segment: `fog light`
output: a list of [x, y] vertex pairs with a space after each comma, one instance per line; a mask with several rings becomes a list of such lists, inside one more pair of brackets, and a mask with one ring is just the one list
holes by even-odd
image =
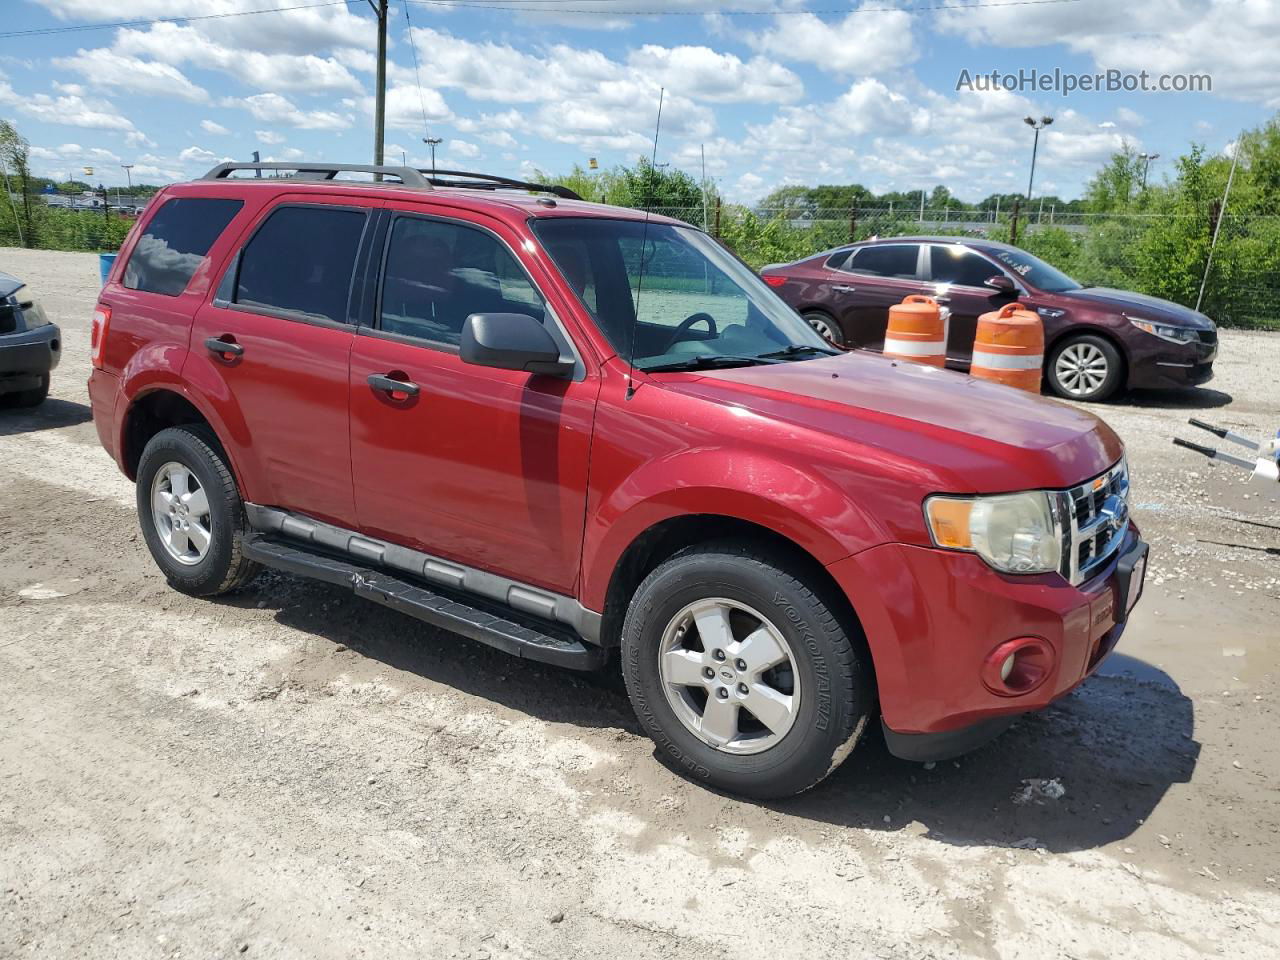
[[1006, 657], [1001, 666], [1000, 675], [1001, 681], [1007, 681], [1013, 670], [1016, 660], [1016, 652]]
[[1022, 637], [1003, 642], [989, 653], [982, 664], [981, 673], [982, 682], [991, 692], [1003, 697], [1016, 697], [1032, 692], [1044, 683], [1051, 673], [1055, 664], [1056, 656], [1053, 648], [1047, 641], [1037, 637]]

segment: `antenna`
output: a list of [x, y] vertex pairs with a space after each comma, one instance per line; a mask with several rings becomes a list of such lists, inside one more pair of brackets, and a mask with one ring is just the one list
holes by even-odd
[[[640, 262], [637, 280], [636, 297], [633, 312], [634, 313], [628, 355], [628, 374], [626, 400], [631, 399], [636, 389], [634, 380], [636, 339], [636, 333], [639, 322], [639, 311], [646, 260], [647, 235], [653, 198], [651, 189], [650, 196], [646, 198], [645, 213], [640, 251]], [[663, 86], [660, 92], [651, 163], [651, 184], [656, 176], [656, 157], [665, 89]]]

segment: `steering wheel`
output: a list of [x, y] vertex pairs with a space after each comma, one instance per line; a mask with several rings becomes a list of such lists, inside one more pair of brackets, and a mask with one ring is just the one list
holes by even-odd
[[663, 349], [662, 354], [669, 353], [672, 347], [684, 338], [684, 336], [694, 324], [704, 320], [708, 324], [709, 334], [713, 337], [719, 333], [715, 319], [706, 312], [698, 312], [687, 317], [680, 323]]

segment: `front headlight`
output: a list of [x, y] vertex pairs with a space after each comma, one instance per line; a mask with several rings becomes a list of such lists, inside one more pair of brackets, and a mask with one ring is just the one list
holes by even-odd
[[1051, 494], [1042, 491], [969, 498], [935, 496], [927, 498], [923, 509], [934, 544], [940, 548], [977, 553], [992, 567], [1005, 573], [1024, 574], [1052, 572], [1060, 569], [1062, 533], [1055, 518]]
[[1194, 342], [1199, 339], [1198, 331], [1191, 328], [1177, 327], [1165, 324], [1156, 323], [1142, 319], [1129, 317], [1130, 323], [1138, 329], [1167, 341], [1181, 344]]

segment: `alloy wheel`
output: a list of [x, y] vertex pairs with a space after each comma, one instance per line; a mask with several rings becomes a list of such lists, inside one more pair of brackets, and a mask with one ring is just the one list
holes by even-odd
[[212, 539], [212, 522], [207, 494], [192, 471], [181, 463], [171, 461], [162, 465], [154, 476], [151, 493], [152, 512], [156, 530], [166, 551], [172, 558], [185, 565], [198, 564], [208, 553]]
[[757, 754], [777, 744], [792, 727], [801, 701], [800, 677], [789, 645], [775, 625], [749, 606], [726, 598], [707, 598], [688, 605], [673, 617], [665, 629], [659, 651], [659, 671], [666, 699], [680, 721], [691, 733], [717, 750], [737, 754]]
[[818, 314], [808, 314], [804, 318], [813, 329], [828, 342], [837, 343], [835, 331], [830, 322], [825, 318]]
[[1089, 342], [1080, 342], [1068, 345], [1059, 354], [1055, 363], [1055, 376], [1066, 392], [1073, 396], [1084, 397], [1095, 393], [1105, 382], [1110, 372], [1108, 359], [1100, 348]]

